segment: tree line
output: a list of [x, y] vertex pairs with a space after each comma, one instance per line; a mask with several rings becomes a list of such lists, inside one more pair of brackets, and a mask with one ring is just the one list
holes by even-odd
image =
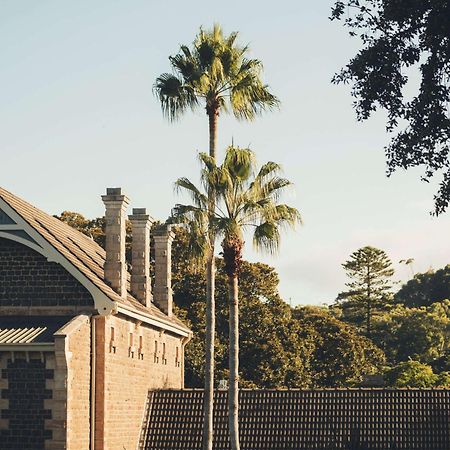
[[[347, 290], [336, 295], [336, 300], [329, 306], [291, 306], [282, 299], [278, 291], [279, 276], [273, 267], [259, 262], [254, 263], [243, 260], [241, 265], [239, 298], [240, 306], [240, 386], [252, 388], [295, 388], [375, 386], [417, 387], [450, 386], [450, 265], [438, 270], [415, 274], [412, 279], [394, 291], [392, 262], [383, 250], [365, 247], [354, 252], [342, 266], [349, 276]], [[176, 314], [192, 328], [194, 336], [186, 349], [186, 387], [203, 387], [204, 375], [206, 303], [205, 299], [206, 269], [200, 265], [192, 266], [189, 231], [182, 227], [175, 227], [172, 261], [172, 279]], [[215, 343], [216, 387], [220, 380], [228, 380], [229, 336], [229, 322], [228, 281], [223, 258], [216, 257], [216, 338]], [[93, 238], [100, 246], [104, 244], [104, 218], [89, 220], [79, 214], [66, 211], [57, 217]], [[128, 231], [126, 254], [130, 255], [131, 235]], [[370, 327], [368, 332], [368, 310]], [[370, 298], [367, 291], [370, 284]]]

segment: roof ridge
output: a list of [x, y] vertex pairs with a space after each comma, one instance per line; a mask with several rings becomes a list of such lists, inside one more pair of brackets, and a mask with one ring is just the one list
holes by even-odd
[[[312, 392], [326, 392], [349, 391], [411, 391], [450, 391], [450, 388], [444, 387], [323, 387], [319, 388], [239, 388], [239, 392], [262, 392], [267, 393]], [[173, 388], [167, 388], [163, 389], [151, 390], [157, 392], [182, 392], [186, 393], [191, 392], [203, 392], [204, 388], [185, 388], [181, 389]], [[221, 392], [226, 392], [229, 390], [227, 389], [216, 388], [213, 390]]]

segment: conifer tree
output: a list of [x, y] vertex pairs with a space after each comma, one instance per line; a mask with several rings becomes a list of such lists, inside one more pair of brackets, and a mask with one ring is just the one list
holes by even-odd
[[370, 246], [366, 246], [357, 250], [351, 254], [349, 260], [342, 265], [351, 281], [345, 284], [350, 289], [339, 294], [337, 300], [341, 305], [344, 318], [349, 321], [366, 330], [366, 335], [370, 337], [373, 316], [381, 310], [385, 309], [392, 301], [392, 295], [390, 291], [392, 287], [392, 283], [391, 279], [394, 273], [394, 269], [390, 260], [384, 251]]

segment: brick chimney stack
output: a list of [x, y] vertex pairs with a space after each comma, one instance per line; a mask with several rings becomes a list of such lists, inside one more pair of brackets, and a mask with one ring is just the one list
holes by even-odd
[[150, 268], [150, 229], [153, 221], [147, 213], [145, 208], [133, 208], [132, 213], [129, 217], [132, 227], [132, 260], [131, 283], [131, 290], [134, 296], [145, 306], [149, 306], [152, 301], [151, 285], [151, 281], [149, 272]]
[[104, 267], [105, 279], [109, 284], [113, 290], [117, 292], [121, 297], [125, 298], [127, 294], [127, 269], [125, 255], [125, 241], [126, 237], [125, 224], [126, 217], [125, 214], [129, 201], [128, 197], [122, 194], [121, 188], [107, 188], [106, 195], [101, 195], [106, 208], [105, 214], [106, 226], [106, 240], [105, 245], [106, 255], [106, 259]]
[[169, 226], [164, 225], [156, 229], [154, 233], [155, 253], [155, 272], [154, 295], [154, 302], [163, 312], [169, 316], [172, 316], [172, 303], [173, 305], [171, 282], [171, 252], [172, 242], [176, 234], [171, 230]]

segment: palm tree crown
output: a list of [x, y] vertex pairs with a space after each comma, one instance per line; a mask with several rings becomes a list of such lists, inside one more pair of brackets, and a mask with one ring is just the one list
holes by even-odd
[[[280, 230], [287, 226], [294, 226], [297, 222], [301, 222], [300, 214], [296, 209], [285, 204], [278, 203], [281, 193], [293, 183], [279, 176], [280, 166], [272, 161], [263, 165], [254, 177], [255, 157], [251, 150], [231, 146], [227, 149], [225, 158], [221, 166], [217, 166], [211, 157], [203, 153], [199, 155], [202, 165], [202, 183], [206, 192], [212, 189], [216, 196], [216, 206], [212, 223], [216, 236], [222, 237], [224, 244], [238, 240], [243, 242], [243, 236], [246, 230], [253, 230], [253, 243], [256, 248], [266, 250], [272, 253], [277, 251], [280, 241]], [[172, 215], [190, 226], [197, 246], [197, 252], [203, 252], [209, 241], [203, 238], [208, 225], [208, 195], [204, 193], [186, 178], [179, 178], [176, 183], [177, 189], [188, 192], [192, 200], [192, 205], [176, 204]]]
[[159, 98], [164, 114], [171, 120], [175, 120], [188, 109], [195, 109], [203, 100], [208, 115], [218, 115], [221, 109], [230, 110], [239, 119], [252, 120], [256, 114], [265, 109], [269, 109], [278, 105], [278, 100], [261, 81], [262, 63], [256, 59], [247, 59], [245, 55], [249, 47], [237, 45], [236, 40], [238, 33], [234, 32], [228, 36], [224, 36], [220, 27], [216, 24], [211, 31], [206, 31], [201, 28], [191, 48], [182, 45], [178, 54], [169, 58], [174, 73], [165, 73], [158, 77], [154, 85], [154, 91]]

